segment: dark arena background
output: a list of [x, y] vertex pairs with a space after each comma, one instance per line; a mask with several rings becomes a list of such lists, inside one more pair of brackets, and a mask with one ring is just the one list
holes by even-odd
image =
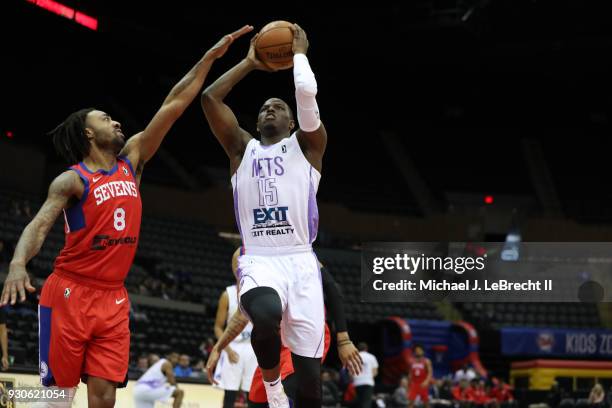
[[[496, 406], [603, 407], [612, 405], [612, 304], [581, 302], [551, 303], [470, 302], [365, 303], [361, 301], [361, 246], [367, 242], [510, 242], [612, 242], [612, 40], [611, 7], [605, 2], [570, 0], [417, 0], [390, 2], [202, 2], [181, 0], [155, 2], [84, 0], [5, 0], [0, 3], [0, 80], [3, 103], [0, 112], [0, 275], [4, 281], [17, 239], [44, 201], [49, 183], [66, 168], [55, 153], [48, 133], [72, 111], [91, 106], [111, 113], [129, 136], [143, 129], [173, 86], [219, 37], [249, 23], [258, 30], [268, 22], [281, 19], [301, 24], [311, 42], [308, 57], [318, 82], [318, 102], [329, 137], [318, 196], [320, 224], [315, 253], [341, 286], [352, 341], [367, 343], [380, 364], [371, 407], [400, 406], [392, 397], [403, 375], [407, 375], [412, 345], [420, 343], [433, 363], [435, 383], [429, 392], [439, 406]], [[145, 166], [142, 180], [143, 220], [137, 253], [126, 282], [131, 302], [130, 381], [135, 381], [147, 367], [143, 357], [175, 351], [188, 356], [191, 376], [178, 379], [186, 391], [186, 407], [221, 407], [222, 392], [210, 386], [204, 367], [215, 338], [213, 330], [217, 303], [224, 288], [234, 282], [229, 261], [241, 238], [236, 228], [226, 155], [211, 132], [197, 98], [169, 132], [156, 156]], [[0, 382], [6, 387], [38, 383], [38, 298], [64, 240], [64, 218], [60, 217], [28, 269], [37, 290], [24, 303], [3, 307], [8, 335], [8, 370], [0, 371]], [[267, 98], [277, 96], [295, 105], [293, 77], [290, 70], [275, 73], [253, 72], [226, 99], [243, 127], [254, 134], [258, 109]], [[334, 341], [324, 367], [339, 394], [329, 406], [350, 406], [354, 391], [349, 377], [341, 368]], [[236, 41], [210, 71], [205, 86], [247, 55], [250, 34]], [[487, 399], [463, 401], [452, 398], [461, 377], [473, 374], [484, 380]], [[117, 391], [117, 407], [132, 407], [130, 387]], [[606, 395], [600, 403], [590, 394], [599, 383]], [[71, 9], [87, 17], [65, 18]], [[237, 398], [236, 407], [245, 407], [244, 397]], [[87, 406], [82, 394], [77, 406]]]

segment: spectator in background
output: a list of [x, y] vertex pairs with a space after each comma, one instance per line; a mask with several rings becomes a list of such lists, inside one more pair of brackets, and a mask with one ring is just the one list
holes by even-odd
[[195, 378], [206, 378], [207, 376], [206, 377], [205, 361], [201, 359], [199, 359], [197, 363], [192, 367], [192, 372], [191, 376]]
[[473, 379], [471, 382], [471, 386], [469, 387], [467, 392], [468, 398], [474, 406], [481, 407], [487, 407], [494, 406], [496, 403], [488, 395], [488, 393], [485, 387], [485, 383], [484, 379]]
[[178, 365], [174, 367], [174, 373], [176, 377], [190, 377], [192, 372], [192, 368], [190, 366], [190, 358], [187, 354], [182, 354], [179, 358]]
[[407, 397], [408, 389], [408, 379], [406, 376], [402, 376], [400, 380], [400, 384], [395, 390], [392, 396], [391, 408], [407, 408], [409, 401]]
[[0, 307], [0, 343], [2, 354], [1, 361], [1, 365], [0, 367], [2, 371], [6, 371], [9, 367], [8, 344], [8, 332], [6, 324], [7, 316], [6, 310], [4, 307]]
[[473, 368], [468, 364], [466, 363], [463, 367], [455, 372], [454, 381], [455, 383], [459, 383], [463, 380], [468, 380], [466, 381], [470, 382], [477, 377], [477, 375]]
[[365, 342], [361, 342], [358, 346], [363, 363], [363, 367], [361, 373], [353, 377], [353, 382], [356, 392], [356, 402], [355, 406], [358, 408], [370, 408], [372, 403], [372, 399], [374, 387], [374, 379], [378, 373], [378, 362], [376, 357], [368, 352], [368, 346]]
[[153, 365], [160, 360], [160, 356], [159, 355], [154, 353], [150, 353], [148, 356], [148, 359], [149, 367]]
[[600, 383], [596, 383], [593, 387], [591, 391], [589, 396], [588, 401], [591, 407], [603, 407], [605, 406], [604, 402], [605, 398], [605, 392], [602, 385]]
[[139, 371], [140, 375], [141, 375], [148, 370], [149, 366], [149, 361], [147, 356], [145, 355], [140, 355], [137, 361], [136, 370]]
[[321, 373], [322, 387], [322, 408], [336, 408], [340, 402], [340, 392], [337, 386], [334, 382], [329, 372], [325, 370]]
[[202, 342], [199, 348], [202, 354], [202, 358], [206, 361], [215, 344], [215, 340], [211, 337], [207, 337], [206, 341]]
[[490, 395], [493, 399], [497, 401], [499, 405], [503, 408], [507, 408], [517, 406], [512, 393], [512, 387], [506, 383], [504, 379], [500, 379], [498, 384], [491, 391]]
[[468, 394], [469, 388], [469, 383], [467, 379], [464, 379], [459, 382], [459, 384], [452, 388], [452, 392], [453, 400], [459, 407], [466, 407], [470, 406], [470, 398]]
[[433, 398], [431, 402], [434, 407], [447, 406], [453, 406], [452, 383], [450, 378], [444, 378], [444, 380], [434, 381], [433, 394]]

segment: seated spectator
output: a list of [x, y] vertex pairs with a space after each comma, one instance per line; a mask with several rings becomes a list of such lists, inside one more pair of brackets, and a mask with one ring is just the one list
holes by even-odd
[[433, 397], [431, 401], [433, 406], [448, 406], [453, 405], [452, 383], [450, 378], [446, 378], [438, 381], [434, 381], [433, 393]]
[[176, 377], [190, 377], [192, 372], [192, 368], [190, 366], [190, 358], [187, 354], [182, 354], [179, 358], [179, 360], [178, 365], [174, 367], [174, 373]]
[[517, 405], [512, 392], [512, 387], [506, 383], [504, 379], [500, 379], [498, 384], [491, 390], [490, 395], [491, 398], [498, 402], [499, 405], [504, 408], [513, 407]]
[[593, 387], [591, 391], [589, 396], [588, 401], [591, 407], [601, 407], [605, 406], [604, 402], [605, 398], [605, 392], [602, 385], [600, 383], [596, 383]]
[[[150, 353], [148, 356], [148, 361], [149, 367], [156, 363], [156, 362], [160, 360], [160, 356], [159, 355], [154, 353]], [[170, 352], [169, 354], [171, 354]]]
[[391, 408], [407, 408], [409, 402], [407, 397], [408, 391], [408, 377], [403, 376], [400, 381], [399, 386], [395, 390], [392, 396]]
[[203, 360], [207, 360], [209, 355], [213, 348], [215, 343], [214, 339], [210, 336], [207, 340], [201, 343], [199, 349], [202, 354]]
[[203, 359], [199, 359], [197, 363], [192, 367], [192, 371], [191, 376], [195, 378], [206, 378], [206, 375], [205, 362]]
[[477, 377], [477, 375], [473, 368], [468, 364], [466, 363], [463, 367], [455, 372], [454, 379], [454, 383], [458, 383], [463, 380], [468, 380], [466, 381], [470, 382]]
[[469, 387], [469, 383], [465, 378], [459, 382], [459, 384], [452, 388], [452, 395], [454, 403], [459, 405], [461, 407], [468, 407], [471, 401], [468, 394]]
[[338, 388], [333, 381], [329, 372], [326, 370], [321, 373], [322, 389], [322, 408], [336, 408], [340, 402], [340, 393]]
[[142, 355], [138, 357], [138, 358], [136, 366], [136, 369], [140, 374], [141, 375], [148, 370], [149, 367], [148, 358], [146, 355]]
[[476, 406], [485, 407], [495, 406], [495, 401], [491, 399], [488, 395], [485, 385], [484, 379], [473, 379], [467, 392], [468, 399]]

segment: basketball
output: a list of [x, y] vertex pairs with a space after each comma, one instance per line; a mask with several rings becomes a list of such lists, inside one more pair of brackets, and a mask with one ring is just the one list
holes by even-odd
[[279, 20], [270, 23], [264, 26], [259, 33], [255, 46], [258, 58], [267, 66], [274, 69], [287, 69], [293, 67], [293, 53], [292, 49], [293, 35], [291, 28], [293, 24], [286, 21]]

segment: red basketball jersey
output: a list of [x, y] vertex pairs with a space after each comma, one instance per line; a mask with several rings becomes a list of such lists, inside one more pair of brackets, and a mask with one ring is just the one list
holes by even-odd
[[109, 171], [99, 170], [92, 173], [82, 162], [69, 168], [78, 174], [84, 184], [84, 192], [79, 202], [70, 208], [64, 210], [66, 239], [64, 247], [55, 261], [55, 272], [96, 284], [109, 287], [122, 286], [134, 258], [137, 246], [141, 221], [141, 200], [133, 167], [126, 156], [117, 157], [117, 164]]
[[417, 360], [413, 360], [410, 367], [411, 373], [411, 382], [416, 383], [422, 383], [427, 377], [427, 368], [426, 363], [424, 358], [419, 361]]

